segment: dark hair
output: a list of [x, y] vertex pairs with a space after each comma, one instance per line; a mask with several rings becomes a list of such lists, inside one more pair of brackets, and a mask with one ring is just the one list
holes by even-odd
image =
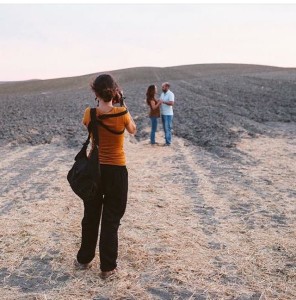
[[117, 94], [119, 90], [119, 87], [112, 76], [108, 74], [100, 74], [94, 81], [91, 85], [92, 90], [95, 92], [96, 96], [100, 97], [104, 102], [110, 102]]
[[156, 90], [156, 86], [154, 85], [150, 85], [147, 90], [146, 95], [146, 101], [149, 106], [150, 104], [150, 100], [153, 100], [155, 98]]

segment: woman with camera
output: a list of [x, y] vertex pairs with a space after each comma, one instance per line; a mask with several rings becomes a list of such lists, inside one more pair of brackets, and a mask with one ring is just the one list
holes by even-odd
[[151, 126], [150, 141], [151, 145], [156, 145], [155, 136], [157, 130], [158, 118], [160, 118], [160, 106], [162, 103], [161, 101], [156, 99], [157, 87], [154, 85], [150, 85], [147, 90], [146, 95], [146, 102], [147, 104], [150, 108], [149, 116], [151, 121]]
[[[75, 264], [78, 269], [88, 269], [94, 257], [99, 233], [99, 226], [101, 218], [101, 225], [99, 243], [100, 265], [101, 272], [100, 277], [105, 279], [116, 273], [117, 269], [118, 245], [118, 229], [126, 208], [128, 188], [128, 174], [126, 166], [126, 160], [123, 147], [124, 143], [124, 133], [125, 128], [131, 134], [136, 134], [136, 126], [131, 116], [125, 106], [119, 107], [112, 106], [114, 102], [123, 102], [121, 93], [117, 84], [111, 75], [103, 74], [97, 77], [92, 84], [91, 87], [95, 94], [99, 104], [96, 110], [97, 119], [99, 123], [98, 127], [99, 147], [99, 156], [103, 197], [90, 202], [84, 201], [84, 216], [82, 222], [82, 235], [81, 246], [78, 252]], [[90, 107], [85, 110], [83, 120], [83, 124], [88, 127], [91, 121], [90, 111]]]

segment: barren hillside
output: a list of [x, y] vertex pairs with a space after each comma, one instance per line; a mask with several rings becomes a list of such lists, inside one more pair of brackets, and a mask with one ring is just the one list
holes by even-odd
[[[110, 72], [119, 82], [127, 98], [126, 102], [131, 112], [137, 120], [139, 130], [137, 138], [146, 138], [147, 134], [144, 130], [148, 123], [146, 102], [144, 102], [146, 89], [150, 84], [156, 84], [160, 88], [162, 81], [170, 81], [172, 90], [176, 97], [174, 131], [176, 135], [185, 138], [195, 144], [223, 154], [225, 147], [233, 148], [239, 139], [244, 135], [254, 136], [259, 133], [272, 134], [267, 126], [268, 122], [290, 122], [296, 120], [296, 69], [290, 69], [251, 65], [223, 64], [214, 64], [210, 65], [193, 65], [164, 68], [155, 68], [149, 67], [125, 69]], [[83, 76], [48, 80], [39, 80], [1, 84], [0, 89], [0, 136], [1, 144], [12, 142], [18, 144], [32, 144], [49, 143], [56, 136], [63, 136], [68, 146], [76, 146], [83, 140], [84, 136], [80, 121], [84, 110], [86, 106], [95, 104], [94, 97], [88, 85], [97, 74]]]

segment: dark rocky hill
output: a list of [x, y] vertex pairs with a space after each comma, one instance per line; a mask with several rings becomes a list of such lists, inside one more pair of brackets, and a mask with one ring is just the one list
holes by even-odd
[[[126, 102], [138, 125], [137, 139], [147, 138], [148, 133], [145, 129], [149, 123], [145, 101], [146, 88], [151, 84], [157, 84], [159, 91], [163, 81], [170, 81], [172, 90], [175, 94], [176, 100], [175, 104], [174, 133], [193, 143], [219, 153], [228, 148], [234, 148], [238, 140], [243, 136], [253, 137], [257, 134], [273, 134], [269, 127], [270, 122], [296, 122], [296, 69], [253, 65], [227, 64], [203, 64], [162, 68], [144, 67], [110, 71], [118, 81], [127, 97]], [[54, 79], [4, 83], [0, 85], [0, 143], [29, 144], [51, 143], [56, 137], [69, 146], [76, 146], [84, 140], [86, 134], [81, 123], [83, 112], [88, 105], [95, 106], [94, 96], [89, 85], [97, 74], [83, 75], [85, 76]]]

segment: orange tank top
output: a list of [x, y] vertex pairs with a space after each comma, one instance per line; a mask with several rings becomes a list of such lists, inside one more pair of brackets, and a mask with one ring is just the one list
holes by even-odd
[[[111, 133], [106, 129], [99, 125], [98, 124], [99, 146], [99, 156], [100, 164], [114, 165], [121, 166], [126, 166], [126, 161], [124, 149], [124, 133], [119, 135]], [[126, 126], [130, 123], [131, 119], [129, 113], [118, 117], [109, 118], [101, 121], [112, 130], [119, 132], [124, 130]], [[99, 110], [99, 108], [96, 108], [96, 112], [97, 116], [109, 114], [114, 114], [122, 112], [127, 109], [124, 107], [113, 107], [111, 111], [107, 113], [104, 113]], [[84, 111], [83, 124], [87, 127], [89, 124], [91, 119], [90, 114], [90, 106]]]

